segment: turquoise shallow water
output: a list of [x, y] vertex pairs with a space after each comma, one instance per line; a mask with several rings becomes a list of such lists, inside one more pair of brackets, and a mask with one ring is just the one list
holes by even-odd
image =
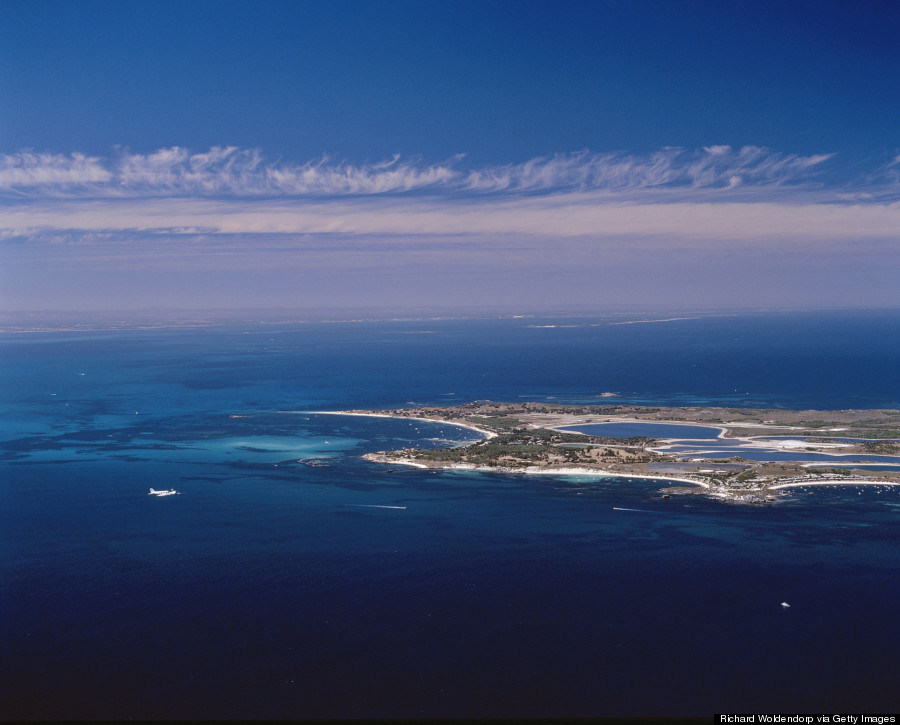
[[[216, 718], [699, 715], [728, 711], [896, 711], [900, 493], [849, 487], [798, 492], [774, 508], [741, 507], [701, 498], [662, 500], [651, 481], [424, 471], [365, 463], [362, 452], [415, 445], [440, 446], [477, 437], [458, 427], [402, 420], [316, 415], [309, 411], [485, 399], [608, 402], [599, 393], [616, 390], [622, 402], [810, 407], [897, 407], [899, 346], [895, 316], [859, 315], [731, 318], [650, 325], [538, 329], [523, 321], [463, 321], [3, 336], [0, 432], [0, 701], [7, 718]], [[158, 499], [146, 495], [149, 488], [175, 488], [181, 495]]]

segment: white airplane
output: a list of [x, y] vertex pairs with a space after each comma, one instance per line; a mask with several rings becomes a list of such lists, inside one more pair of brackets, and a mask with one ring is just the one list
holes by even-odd
[[174, 495], [179, 493], [173, 489], [167, 490], [155, 490], [154, 488], [150, 488], [149, 495], [160, 496], [165, 496]]

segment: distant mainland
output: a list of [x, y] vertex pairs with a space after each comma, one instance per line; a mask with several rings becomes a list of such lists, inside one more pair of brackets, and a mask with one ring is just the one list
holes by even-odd
[[[472, 444], [436, 449], [412, 448], [366, 454], [364, 458], [375, 463], [438, 469], [447, 468], [533, 474], [581, 474], [647, 478], [684, 484], [660, 488], [660, 496], [700, 494], [741, 503], [773, 503], [790, 488], [819, 485], [900, 485], [900, 410], [802, 411], [705, 407], [646, 407], [622, 405], [585, 406], [479, 401], [451, 407], [420, 407], [404, 409], [340, 411], [344, 414], [421, 419], [463, 426], [480, 432], [485, 438]], [[708, 430], [704, 438], [602, 435], [602, 424], [634, 424], [639, 423], [694, 426], [718, 429], [715, 445], [741, 449], [748, 454], [776, 452], [781, 460], [760, 461], [737, 455], [715, 457]], [[572, 426], [596, 426], [590, 433], [568, 430]], [[863, 468], [877, 461], [885, 471]]]

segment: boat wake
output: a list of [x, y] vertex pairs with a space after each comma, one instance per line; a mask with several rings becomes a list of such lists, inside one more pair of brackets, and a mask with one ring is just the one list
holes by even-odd
[[359, 507], [375, 508], [388, 509], [394, 509], [405, 510], [408, 508], [406, 506], [386, 505], [364, 504], [347, 504], [348, 506]]

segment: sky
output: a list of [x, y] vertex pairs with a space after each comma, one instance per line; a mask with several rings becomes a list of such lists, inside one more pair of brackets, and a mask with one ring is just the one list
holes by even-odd
[[632, 306], [671, 309], [897, 306], [900, 300], [900, 5], [894, 1], [651, 0], [575, 2], [469, 1], [192, 2], [4, 0], [0, 5], [0, 311], [94, 311], [368, 307], [538, 311], [568, 307], [598, 312]]

